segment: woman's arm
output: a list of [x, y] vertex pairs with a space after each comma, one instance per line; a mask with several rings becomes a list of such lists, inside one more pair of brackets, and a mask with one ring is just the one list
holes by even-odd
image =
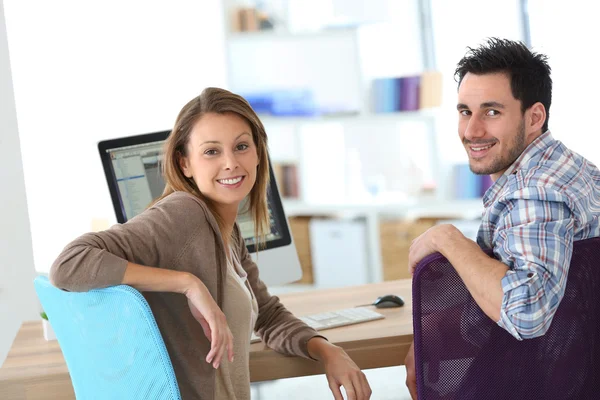
[[118, 224], [105, 231], [85, 234], [68, 244], [54, 262], [50, 270], [50, 279], [54, 286], [71, 291], [83, 291], [126, 283], [124, 279], [129, 263], [168, 269], [177, 269], [175, 263], [178, 256], [188, 241], [196, 235], [208, 234], [199, 230], [199, 226], [207, 228], [206, 218], [201, 207], [188, 195], [173, 194], [146, 211], [124, 224]]
[[143, 266], [135, 263], [128, 262], [125, 271], [123, 279], [121, 283], [127, 285], [134, 287], [140, 291], [161, 292], [171, 292], [185, 294], [193, 285], [196, 277], [190, 273], [166, 269]]
[[258, 276], [258, 268], [251, 258], [245, 246], [242, 236], [236, 228], [242, 265], [246, 272], [259, 306], [259, 314], [255, 329], [259, 335], [268, 346], [281, 353], [311, 358], [322, 363], [325, 371], [329, 386], [336, 400], [343, 400], [340, 388], [343, 385], [349, 399], [358, 400], [370, 399], [371, 389], [364, 374], [342, 348], [332, 344], [310, 327], [296, 317], [286, 309], [276, 296], [271, 296], [265, 285]]
[[166, 292], [180, 293], [186, 296], [191, 313], [202, 327], [205, 335], [211, 343], [211, 350], [205, 359], [217, 369], [226, 351], [229, 359], [233, 360], [233, 349], [232, 336], [223, 313], [215, 302], [208, 289], [197, 276], [189, 272], [179, 270], [178, 257], [190, 243], [194, 242], [199, 235], [212, 235], [203, 210], [190, 195], [176, 194], [169, 197], [125, 224], [114, 226], [106, 231], [84, 235], [67, 246], [52, 266], [50, 273], [50, 279], [54, 286], [71, 291], [86, 291], [91, 289], [124, 284], [134, 287], [141, 291]]
[[205, 285], [194, 275], [190, 273], [158, 268], [147, 267], [128, 262], [122, 283], [136, 288], [141, 291], [170, 292], [184, 294], [188, 300], [188, 304], [193, 315], [202, 327], [205, 335], [211, 343], [211, 351], [207, 354], [206, 361], [213, 364], [213, 368], [218, 368], [226, 351], [229, 362], [233, 361], [233, 338], [223, 313], [214, 300]]
[[288, 355], [300, 356], [305, 358], [314, 359], [309, 352], [307, 346], [309, 339], [316, 337], [320, 337], [325, 340], [323, 336], [319, 335], [316, 331], [297, 318], [285, 308], [277, 296], [272, 296], [268, 291], [266, 286], [259, 277], [259, 272], [246, 247], [237, 224], [234, 229], [235, 242], [241, 264], [247, 274], [247, 278], [258, 303], [258, 318], [255, 326], [255, 330], [265, 344], [276, 351]]

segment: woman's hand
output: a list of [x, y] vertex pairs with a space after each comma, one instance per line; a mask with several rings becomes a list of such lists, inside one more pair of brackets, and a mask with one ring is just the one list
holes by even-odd
[[184, 293], [188, 300], [188, 304], [192, 314], [202, 327], [205, 334], [211, 344], [211, 349], [206, 357], [206, 361], [212, 364], [215, 369], [218, 368], [225, 353], [227, 351], [228, 360], [232, 362], [234, 357], [233, 350], [233, 337], [227, 323], [225, 315], [215, 302], [207, 288], [197, 277], [193, 276]]
[[215, 302], [207, 288], [198, 277], [190, 273], [160, 268], [148, 267], [128, 262], [122, 283], [132, 286], [141, 291], [164, 292], [171, 292], [184, 294], [187, 298], [189, 307], [193, 315], [203, 328], [204, 333], [211, 343], [211, 348], [205, 361], [212, 364], [214, 368], [218, 368], [223, 357], [227, 351], [228, 359], [233, 362], [233, 339], [224, 314]]
[[343, 349], [330, 343], [321, 337], [314, 337], [308, 341], [308, 349], [312, 357], [323, 363], [329, 386], [336, 400], [344, 400], [339, 386], [343, 386], [346, 392], [348, 400], [365, 400], [370, 399], [372, 391], [364, 373], [358, 367]]

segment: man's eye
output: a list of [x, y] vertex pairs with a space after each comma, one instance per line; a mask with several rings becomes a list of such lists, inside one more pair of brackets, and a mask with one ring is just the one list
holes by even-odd
[[468, 110], [461, 110], [460, 109], [459, 114], [463, 116], [468, 116], [470, 115], [470, 111]]
[[490, 116], [496, 116], [500, 114], [500, 112], [496, 110], [492, 109], [491, 109], [487, 111], [487, 115]]

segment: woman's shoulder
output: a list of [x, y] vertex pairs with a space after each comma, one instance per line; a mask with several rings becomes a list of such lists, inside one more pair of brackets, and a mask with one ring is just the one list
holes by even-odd
[[170, 194], [155, 203], [143, 214], [148, 213], [155, 218], [170, 222], [178, 226], [184, 226], [190, 224], [197, 226], [201, 224], [211, 225], [217, 222], [206, 204], [203, 200], [192, 194], [185, 192], [178, 191]]
[[170, 207], [175, 206], [187, 208], [191, 210], [197, 209], [199, 208], [203, 210], [208, 208], [206, 204], [203, 200], [196, 196], [190, 193], [181, 191], [176, 191], [166, 196], [154, 204], [153, 207]]

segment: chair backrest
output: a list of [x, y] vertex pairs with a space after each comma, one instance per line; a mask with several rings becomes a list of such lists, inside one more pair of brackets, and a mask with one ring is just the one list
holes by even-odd
[[524, 400], [600, 399], [600, 237], [575, 242], [565, 293], [546, 335], [533, 339], [518, 341], [483, 313], [450, 263], [440, 254], [429, 255], [417, 266], [413, 279], [413, 311], [415, 359], [419, 400], [519, 399]]
[[76, 397], [82, 399], [181, 399], [178, 386], [171, 362], [158, 327], [148, 304], [142, 295], [132, 287], [124, 285], [78, 293], [63, 291], [51, 285], [46, 277], [39, 276], [34, 281], [35, 289], [61, 348], [70, 374]]

